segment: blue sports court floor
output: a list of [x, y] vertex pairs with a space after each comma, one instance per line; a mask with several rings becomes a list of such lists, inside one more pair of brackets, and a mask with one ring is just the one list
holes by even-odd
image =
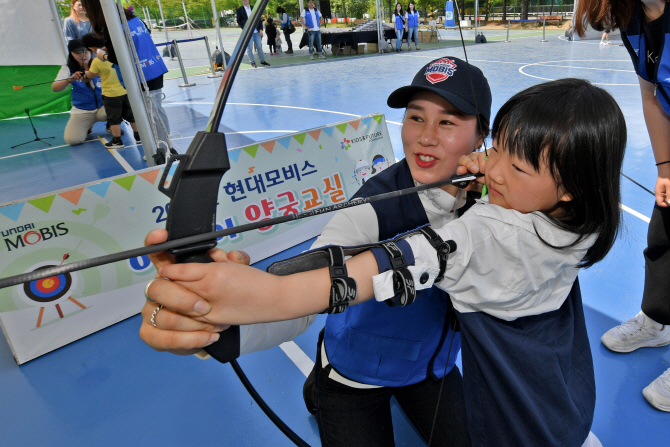
[[[154, 352], [138, 339], [139, 315], [28, 363], [18, 368], [5, 341], [0, 341], [0, 445], [101, 446], [138, 445], [156, 446], [177, 445], [292, 446], [258, 409], [228, 365]], [[347, 117], [381, 112], [385, 113], [397, 158], [402, 155], [399, 124], [403, 112], [386, 107], [386, 96], [397, 87], [408, 84], [418, 69], [430, 60], [447, 55], [464, 57], [460, 47], [367, 57], [332, 57], [324, 62], [244, 70], [239, 73], [222, 121], [229, 147], [340, 121]], [[629, 354], [614, 354], [603, 347], [598, 339], [605, 331], [639, 312], [644, 268], [642, 253], [654, 198], [624, 178], [623, 189], [624, 231], [607, 259], [580, 275], [597, 381], [597, 407], [592, 430], [605, 446], [670, 446], [670, 414], [654, 410], [642, 396], [642, 389], [669, 367], [670, 347], [639, 350]], [[624, 173], [652, 190], [655, 180], [654, 162], [641, 108], [637, 79], [624, 46], [600, 46], [597, 41], [568, 42], [555, 33], [544, 44], [539, 36], [517, 34], [511, 43], [495, 42], [467, 47], [470, 62], [482, 68], [492, 87], [494, 113], [513, 93], [544, 80], [571, 77], [585, 78], [606, 88], [618, 101], [628, 122], [629, 139]], [[132, 146], [132, 138], [123, 137], [130, 146], [111, 154], [94, 135], [108, 137], [101, 122], [94, 127], [94, 134], [86, 143], [72, 148], [63, 143], [62, 132], [69, 115], [37, 116], [34, 121], [40, 136], [55, 136], [53, 148], [36, 142], [14, 150], [9, 147], [34, 138], [27, 119], [0, 120], [0, 204], [144, 168], [141, 149]], [[312, 446], [320, 445], [316, 423], [302, 403], [302, 385], [315, 357], [315, 340], [325, 318], [321, 318], [293, 343], [239, 359], [253, 384], [279, 416]], [[220, 80], [199, 76], [190, 78], [197, 86], [179, 89], [177, 80], [167, 81], [165, 106], [179, 150], [184, 152], [196, 131], [204, 129]], [[396, 445], [424, 445], [398, 408], [394, 407]], [[444, 32], [451, 39], [457, 39], [456, 32]]]

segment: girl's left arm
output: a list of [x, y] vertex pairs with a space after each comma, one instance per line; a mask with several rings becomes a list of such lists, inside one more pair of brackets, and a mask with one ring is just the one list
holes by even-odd
[[[147, 289], [148, 298], [173, 311], [189, 316], [195, 308], [205, 309], [204, 315], [195, 319], [203, 322], [215, 324], [246, 324], [279, 321], [320, 313], [329, 307], [331, 282], [329, 269], [322, 269], [285, 276], [275, 276], [252, 267], [227, 262], [204, 264], [173, 264], [162, 267], [157, 274], [163, 278], [153, 282]], [[358, 286], [358, 296], [350, 305], [358, 304], [374, 297], [372, 277], [378, 274], [377, 262], [371, 252], [365, 252], [346, 261], [349, 277], [354, 278]], [[167, 278], [184, 289], [174, 287]]]
[[670, 200], [670, 189], [670, 163], [663, 163], [670, 160], [670, 118], [663, 109], [656, 95], [661, 94], [655, 91], [655, 85], [639, 77], [643, 107], [643, 113], [650, 138], [653, 152], [656, 163], [662, 163], [657, 165], [658, 175], [655, 187], [655, 191], [656, 201], [659, 206], [667, 206], [664, 200]]

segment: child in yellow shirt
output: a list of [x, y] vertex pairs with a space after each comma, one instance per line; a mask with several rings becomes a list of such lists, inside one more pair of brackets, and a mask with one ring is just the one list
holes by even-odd
[[107, 61], [107, 56], [104, 50], [104, 41], [92, 33], [82, 36], [82, 41], [86, 47], [95, 53], [97, 53], [97, 57], [91, 61], [89, 71], [85, 74], [90, 80], [96, 76], [100, 76], [102, 89], [103, 101], [107, 115], [108, 122], [110, 125], [113, 137], [111, 141], [105, 145], [109, 149], [118, 149], [125, 147], [121, 138], [121, 129], [120, 124], [124, 119], [129, 122], [134, 132], [134, 137], [137, 143], [140, 143], [140, 138], [127, 94], [126, 90], [121, 84], [116, 71], [111, 62]]

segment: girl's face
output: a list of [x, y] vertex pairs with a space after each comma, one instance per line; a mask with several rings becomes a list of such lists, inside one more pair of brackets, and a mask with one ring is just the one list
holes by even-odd
[[80, 1], [78, 1], [73, 4], [73, 8], [78, 15], [82, 14], [86, 14], [86, 12], [82, 5]]
[[562, 210], [560, 202], [572, 201], [572, 195], [564, 191], [562, 187], [558, 186], [544, 161], [541, 164], [539, 172], [534, 169], [532, 165], [521, 159], [508, 153], [500, 140], [496, 139], [488, 152], [488, 159], [484, 168], [486, 183], [489, 193], [490, 203], [495, 204], [507, 209], [513, 209], [523, 213], [538, 211], [545, 212], [561, 218]]
[[397, 3], [396, 6], [396, 11], [398, 11], [399, 12], [402, 8], [401, 4]]
[[413, 3], [410, 2], [408, 5], [408, 10], [410, 11], [414, 11], [415, 7]]
[[437, 94], [429, 92], [422, 92], [415, 95], [407, 106], [403, 123], [401, 134], [405, 156], [414, 180], [424, 184], [443, 180], [455, 174], [458, 166], [458, 158], [462, 155], [468, 155], [482, 143], [477, 131], [477, 120], [475, 115], [465, 115]]

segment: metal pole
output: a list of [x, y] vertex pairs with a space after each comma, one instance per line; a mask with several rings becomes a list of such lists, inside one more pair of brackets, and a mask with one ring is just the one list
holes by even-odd
[[189, 19], [184, 2], [183, 0], [182, 0], [182, 4], [185, 16], [185, 20], [187, 25], [188, 35], [189, 38], [192, 38], [191, 28]]
[[503, 42], [508, 43], [510, 43], [511, 42], [509, 38], [510, 30], [511, 20], [508, 19], [507, 36], [505, 41]]
[[475, 23], [475, 37], [477, 36], [478, 26], [478, 8], [479, 4], [478, 0], [475, 0], [475, 19], [474, 17]]
[[[166, 42], [170, 41], [167, 29], [167, 26], [164, 17], [164, 15], [162, 7], [161, 0], [158, 0], [158, 4], [160, 12], [162, 22], [163, 26], [165, 32]], [[168, 51], [170, 54], [172, 60], [172, 53], [170, 48], [168, 48]]]
[[[216, 73], [213, 61], [212, 60], [210, 49], [207, 36], [204, 36], [204, 40], [206, 45], [207, 50], [208, 58], [210, 62], [210, 66], [211, 68], [212, 74], [207, 76], [209, 78], [221, 77], [223, 75], [220, 73]], [[223, 58], [225, 61], [225, 56]]]
[[222, 37], [221, 37], [219, 20], [218, 13], [216, 7], [215, 0], [211, 0], [212, 9], [215, 20], [215, 25], [217, 33], [220, 50], [222, 54], [223, 60], [223, 66], [224, 70], [227, 69], [227, 62], [225, 57], [225, 53], [222, 41]]
[[541, 42], [547, 42], [545, 34], [545, 29], [546, 19], [543, 19], [543, 40], [542, 38]]
[[52, 19], [57, 29], [57, 35], [60, 36], [59, 43], [60, 41], [60, 47], [65, 61], [69, 55], [65, 41], [65, 37], [60, 19], [60, 13], [56, 6], [55, 1], [51, 0], [53, 1], [49, 1], [49, 4], [52, 16]]
[[137, 75], [135, 71], [135, 65], [130, 52], [122, 26], [117, 5], [114, 1], [102, 1], [100, 3], [105, 19], [106, 25], [110, 35], [118, 61], [118, 64], [124, 80], [128, 96], [136, 123], [137, 128], [142, 140], [142, 146], [147, 162], [149, 166], [156, 166], [152, 156], [155, 154], [156, 145], [150, 125], [147, 112], [140, 88], [137, 82]]
[[179, 87], [188, 87], [196, 85], [195, 83], [189, 83], [187, 77], [182, 60], [176, 39], [172, 40], [179, 63], [183, 78], [184, 82], [183, 84], [179, 84]]

